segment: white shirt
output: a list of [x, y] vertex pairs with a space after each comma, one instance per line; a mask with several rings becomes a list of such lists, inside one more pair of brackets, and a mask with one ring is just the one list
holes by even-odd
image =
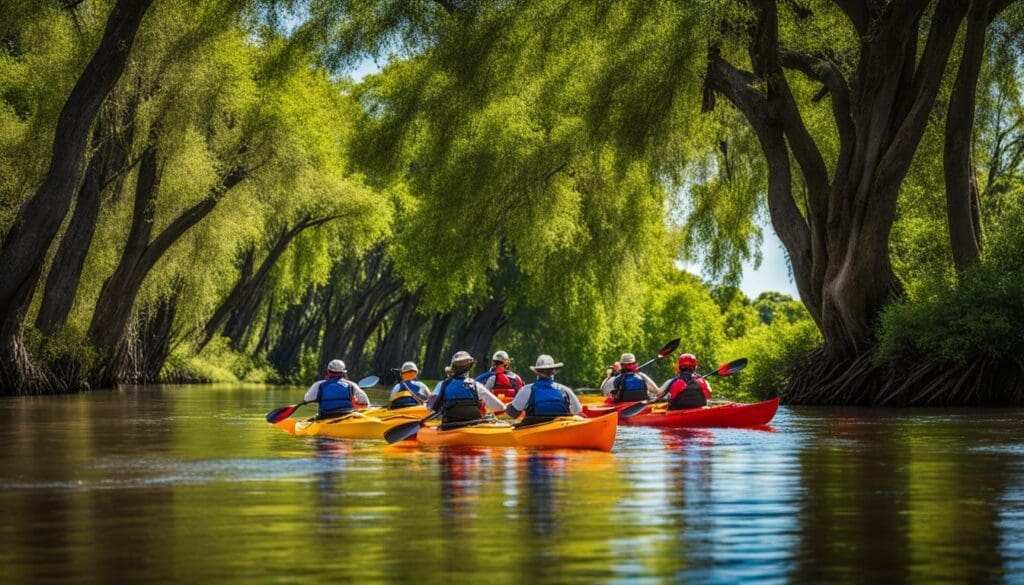
[[[519, 411], [524, 412], [528, 406], [532, 392], [533, 383], [526, 385], [518, 391], [510, 406]], [[567, 396], [571, 413], [578, 416], [582, 411], [582, 405], [573, 391], [569, 387], [553, 381], [553, 386]]]
[[[354, 401], [365, 406], [369, 404], [369, 400], [366, 394], [356, 383], [346, 379], [339, 380], [348, 386], [349, 390], [354, 394]], [[304, 396], [303, 400], [308, 403], [317, 402], [320, 386], [328, 380], [321, 380], [312, 384]]]
[[[488, 409], [495, 411], [505, 411], [505, 405], [501, 400], [473, 378], [466, 376], [465, 380], [466, 384], [475, 389], [479, 397]], [[438, 399], [441, 387], [445, 383], [442, 379], [435, 387], [428, 400], [427, 406], [432, 412], [436, 412], [434, 407]]]
[[[649, 397], [654, 398], [659, 392], [658, 386], [656, 384], [649, 376], [642, 372], [634, 372], [644, 380]], [[613, 392], [615, 388], [614, 386], [617, 376], [610, 376], [603, 381], [600, 388], [603, 395], [608, 396]]]
[[[418, 398], [424, 401], [428, 398], [431, 392], [428, 386], [419, 380], [413, 380], [408, 382], [414, 389], [415, 393], [419, 395]], [[404, 389], [401, 383], [394, 385], [389, 397], [389, 402], [395, 399], [395, 395]]]

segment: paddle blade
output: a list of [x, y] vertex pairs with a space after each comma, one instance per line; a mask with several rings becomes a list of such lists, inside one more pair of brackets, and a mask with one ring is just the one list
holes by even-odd
[[273, 410], [267, 414], [266, 419], [268, 423], [275, 424], [289, 417], [302, 404], [297, 404], [295, 405], [281, 407]]
[[417, 420], [395, 426], [384, 433], [384, 438], [387, 443], [392, 444], [409, 438], [417, 434], [422, 424], [422, 420]]
[[735, 373], [745, 368], [748, 362], [748, 358], [741, 358], [722, 365], [715, 373], [720, 376], [727, 376]]
[[681, 338], [676, 338], [665, 345], [658, 353], [658, 358], [663, 358], [672, 353], [679, 346], [681, 342]]
[[639, 402], [623, 409], [619, 413], [619, 418], [628, 418], [638, 414], [650, 405], [645, 401], [643, 402]]
[[379, 377], [371, 375], [358, 381], [357, 384], [362, 388], [366, 388], [374, 386], [379, 382]]

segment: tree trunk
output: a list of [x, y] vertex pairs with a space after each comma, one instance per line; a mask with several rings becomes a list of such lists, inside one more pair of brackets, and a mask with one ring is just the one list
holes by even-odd
[[128, 150], [131, 144], [133, 123], [129, 122], [122, 136], [117, 131], [118, 121], [113, 112], [113, 107], [108, 104], [101, 113], [93, 133], [93, 146], [95, 153], [90, 161], [76, 198], [74, 212], [62, 238], [49, 270], [39, 311], [35, 321], [37, 328], [45, 334], [50, 334], [64, 326], [73, 306], [81, 276], [98, 220], [102, 192], [110, 183], [128, 170]]
[[[826, 59], [779, 48], [777, 6], [774, 0], [755, 1], [757, 19], [749, 49], [753, 72], [748, 73], [731, 66], [712, 46], [706, 79], [705, 111], [714, 107], [715, 92], [724, 95], [747, 119], [758, 138], [768, 166], [768, 206], [773, 226], [788, 251], [800, 297], [822, 331], [826, 359], [839, 362], [855, 359], [874, 348], [877, 317], [884, 306], [902, 293], [892, 269], [888, 247], [900, 187], [925, 129], [965, 8], [957, 0], [938, 0], [923, 51], [918, 50], [919, 26], [928, 1], [909, 1], [882, 12], [871, 7], [853, 10], [854, 2], [843, 7], [862, 34], [861, 54], [853, 85], [847, 83], [839, 68]], [[830, 97], [841, 146], [831, 177], [819, 148], [805, 126], [783, 69], [795, 69], [821, 84]], [[807, 188], [806, 206], [798, 206], [793, 191], [791, 160], [797, 164]]]
[[392, 371], [406, 361], [418, 361], [420, 346], [420, 336], [421, 330], [429, 318], [417, 312], [416, 308], [419, 304], [422, 297], [421, 292], [407, 294], [396, 312], [390, 326], [376, 349], [373, 360], [373, 369], [385, 382], [390, 383], [397, 381], [398, 376]]
[[504, 301], [499, 295], [495, 295], [482, 307], [469, 313], [464, 322], [453, 338], [449, 353], [452, 354], [456, 351], [463, 350], [468, 351], [478, 364], [478, 369], [485, 368], [489, 361], [489, 353], [494, 337], [507, 321], [504, 311]]
[[425, 346], [423, 361], [420, 365], [422, 377], [432, 379], [441, 379], [443, 375], [445, 360], [442, 354], [444, 349], [450, 322], [452, 318], [452, 313], [448, 312], [441, 314], [436, 314], [432, 319]]
[[964, 48], [947, 113], [943, 164], [946, 187], [946, 200], [950, 245], [955, 267], [961, 273], [977, 261], [981, 252], [980, 214], [977, 183], [972, 162], [972, 143], [976, 104], [976, 88], [984, 57], [986, 32], [990, 19], [990, 0], [972, 0], [968, 13]]
[[[234, 169], [217, 189], [183, 212], [151, 241], [150, 236], [153, 227], [156, 194], [159, 186], [156, 148], [152, 143], [144, 152], [139, 164], [132, 224], [121, 258], [113, 274], [102, 287], [88, 332], [88, 337], [101, 351], [112, 357], [123, 354], [118, 349], [130, 320], [135, 301], [147, 275], [170, 247], [213, 210], [222, 194], [244, 179], [246, 172], [239, 168]], [[117, 371], [120, 367], [115, 363], [103, 364], [104, 371]]]
[[[65, 218], [81, 178], [83, 161], [91, 127], [101, 104], [120, 78], [142, 19], [152, 0], [118, 0], [111, 13], [98, 48], [78, 79], [59, 115], [49, 167], [37, 191], [20, 209], [0, 248], [0, 266], [4, 267], [4, 277], [0, 283], [0, 351], [6, 351], [20, 333], [25, 312], [35, 290], [41, 269], [51, 244]], [[9, 364], [5, 357], [0, 362]]]

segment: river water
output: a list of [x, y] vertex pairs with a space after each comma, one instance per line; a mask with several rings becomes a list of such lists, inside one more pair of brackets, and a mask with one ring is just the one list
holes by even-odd
[[378, 443], [292, 437], [263, 421], [267, 410], [299, 400], [301, 389], [224, 386], [134, 387], [69, 396], [0, 399], [0, 511], [0, 574], [4, 583], [217, 582], [226, 583], [338, 581], [444, 583], [627, 582], [900, 583], [1024, 583], [1024, 428], [1021, 411], [949, 411], [782, 408], [769, 430], [662, 430], [622, 426], [612, 453], [493, 450], [423, 451]]

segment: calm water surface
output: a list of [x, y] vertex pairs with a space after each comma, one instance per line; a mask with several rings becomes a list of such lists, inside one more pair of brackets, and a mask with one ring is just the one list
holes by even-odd
[[262, 419], [269, 409], [299, 400], [301, 389], [200, 386], [196, 387], [135, 387], [73, 396], [0, 399], [0, 511], [0, 574], [4, 583], [216, 582], [221, 583], [345, 581], [516, 583], [539, 582], [1020, 583], [1024, 581], [1024, 428], [1021, 411], [942, 411], [782, 408], [769, 430], [674, 430], [622, 427], [612, 453], [493, 450], [423, 451], [374, 443], [291, 437]]

